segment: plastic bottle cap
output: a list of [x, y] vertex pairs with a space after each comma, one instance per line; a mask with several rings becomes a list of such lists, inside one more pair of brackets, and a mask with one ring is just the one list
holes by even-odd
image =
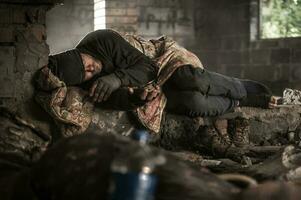
[[147, 142], [149, 138], [149, 134], [147, 130], [139, 129], [140, 130], [135, 130], [132, 135], [132, 139], [133, 139], [142, 143], [146, 143]]

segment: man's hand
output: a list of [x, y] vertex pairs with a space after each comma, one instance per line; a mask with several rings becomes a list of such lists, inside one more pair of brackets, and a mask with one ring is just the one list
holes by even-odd
[[161, 92], [161, 90], [159, 86], [153, 86], [151, 89], [149, 88], [135, 89], [129, 92], [132, 93], [134, 95], [135, 95], [141, 100], [146, 101], [150, 101], [156, 98]]
[[121, 82], [119, 78], [114, 74], [109, 74], [111, 75], [104, 76], [97, 79], [93, 84], [90, 90], [90, 97], [93, 97], [93, 101], [95, 102], [99, 102], [106, 101], [109, 97], [113, 91], [117, 90], [121, 85]]

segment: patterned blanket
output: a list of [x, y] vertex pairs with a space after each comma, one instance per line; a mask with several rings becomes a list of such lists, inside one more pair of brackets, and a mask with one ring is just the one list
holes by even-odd
[[[76, 134], [81, 134], [87, 129], [92, 119], [93, 108], [94, 106], [87, 96], [86, 92], [78, 88], [70, 88], [66, 86], [66, 84], [53, 75], [49, 68], [46, 66], [38, 72], [36, 80], [37, 84], [37, 88], [35, 98], [40, 105], [53, 117], [61, 130], [63, 136], [66, 137]], [[133, 46], [150, 58], [155, 62], [158, 69], [157, 81], [149, 84], [145, 88], [146, 90], [151, 91], [157, 86], [161, 87], [177, 68], [186, 65], [203, 68], [201, 62], [197, 56], [180, 46], [173, 39], [163, 36], [154, 40], [146, 40], [141, 37], [134, 35], [124, 35], [120, 35]], [[161, 124], [162, 116], [167, 101], [164, 94], [160, 93], [155, 99], [136, 109], [134, 112], [138, 119], [145, 127], [154, 132], [159, 132]]]

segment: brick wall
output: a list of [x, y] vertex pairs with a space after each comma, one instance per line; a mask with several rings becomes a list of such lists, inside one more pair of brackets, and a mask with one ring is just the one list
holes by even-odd
[[137, 33], [138, 27], [138, 9], [137, 0], [129, 0], [125, 1], [121, 0], [112, 0], [108, 1], [106, 0], [106, 28], [111, 28], [124, 33]]
[[178, 41], [181, 44], [188, 48], [194, 43], [194, 25], [192, 7], [193, 9], [193, 0], [167, 0], [163, 1], [159, 0], [111, 0], [106, 2], [106, 16], [107, 28], [112, 28], [121, 32], [136, 33], [145, 37], [146, 38], [150, 38], [157, 37], [164, 34], [172, 37]]
[[[250, 35], [256, 25], [256, 20], [251, 13], [258, 10], [257, 0], [245, 1], [247, 0], [212, 0], [210, 1], [196, 1], [195, 8], [196, 45], [193, 49], [199, 56], [207, 68], [229, 75], [244, 78], [252, 79], [264, 82], [272, 87], [273, 91], [278, 94], [286, 87], [291, 87], [301, 89], [301, 38], [272, 39], [266, 40], [260, 40], [256, 38], [256, 34]], [[252, 36], [254, 40], [249, 40]]]
[[54, 8], [47, 12], [46, 25], [47, 23], [47, 43], [49, 43], [50, 53], [57, 53], [74, 47], [78, 43], [81, 38], [94, 29], [94, 0], [64, 0], [64, 4], [54, 6]]
[[[185, 47], [197, 54], [208, 69], [232, 76], [243, 78], [249, 78], [264, 82], [273, 88], [274, 92], [279, 93], [286, 87], [292, 87], [301, 89], [301, 75], [300, 46], [301, 38], [274, 39], [272, 40], [256, 40], [256, 34], [254, 30], [257, 20], [250, 14], [258, 10], [257, 0], [163, 0], [106, 0], [106, 27], [115, 29], [121, 32], [135, 33], [148, 38], [156, 37], [165, 34], [172, 37]], [[50, 46], [51, 52], [60, 51], [73, 47], [78, 41], [82, 37], [88, 32], [93, 30], [93, 19], [91, 12], [93, 0], [66, 0], [64, 7], [58, 7], [49, 12], [47, 21], [48, 35], [48, 42]], [[87, 12], [81, 11], [80, 8], [84, 8]], [[250, 38], [254, 38], [251, 42]], [[56, 17], [60, 18], [55, 20]]]
[[13, 1], [1, 1], [0, 6], [0, 83], [1, 87], [0, 92], [0, 108], [4, 107], [23, 116], [26, 119], [32, 119], [32, 122], [36, 120], [39, 121], [43, 119], [43, 113], [37, 116], [36, 114], [40, 112], [40, 108], [33, 100], [33, 90], [32, 78], [38, 69], [47, 64], [48, 60], [49, 49], [46, 43], [46, 26], [45, 28], [46, 11], [57, 1], [45, 0], [39, 2], [26, 0], [15, 0]]
[[[258, 20], [252, 15], [258, 11], [258, 0], [205, 0], [201, 1], [197, 0], [129, 0], [125, 1], [117, 0], [109, 0], [107, 3], [107, 27], [116, 29], [122, 32], [134, 32], [147, 38], [154, 37], [164, 34], [171, 36], [181, 44], [198, 55], [204, 64], [208, 69], [232, 76], [252, 79], [264, 82], [272, 87], [273, 91], [278, 94], [286, 87], [301, 88], [301, 63], [300, 59], [301, 55], [301, 38], [295, 38], [264, 40], [256, 40], [257, 35], [254, 32], [257, 27]], [[251, 38], [256, 39], [251, 42]]]
[[32, 89], [30, 83], [30, 79], [34, 71], [46, 64], [48, 57], [48, 47], [45, 41], [46, 37], [45, 21], [45, 17], [47, 6], [18, 5], [1, 3], [0, 6], [0, 77], [1, 84], [0, 97], [0, 106], [7, 106], [17, 108], [21, 101], [26, 101], [32, 92]]

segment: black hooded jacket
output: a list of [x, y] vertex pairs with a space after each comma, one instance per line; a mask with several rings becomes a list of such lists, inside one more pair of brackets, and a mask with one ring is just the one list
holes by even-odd
[[101, 61], [103, 65], [103, 70], [101, 74], [108, 74], [115, 73], [120, 79], [123, 86], [133, 86], [142, 87], [148, 83], [156, 78], [157, 73], [157, 69], [151, 59], [145, 55], [135, 48], [123, 38], [116, 32], [111, 30], [98, 30], [89, 33], [82, 39], [76, 47], [80, 52], [88, 54], [97, 59]]

